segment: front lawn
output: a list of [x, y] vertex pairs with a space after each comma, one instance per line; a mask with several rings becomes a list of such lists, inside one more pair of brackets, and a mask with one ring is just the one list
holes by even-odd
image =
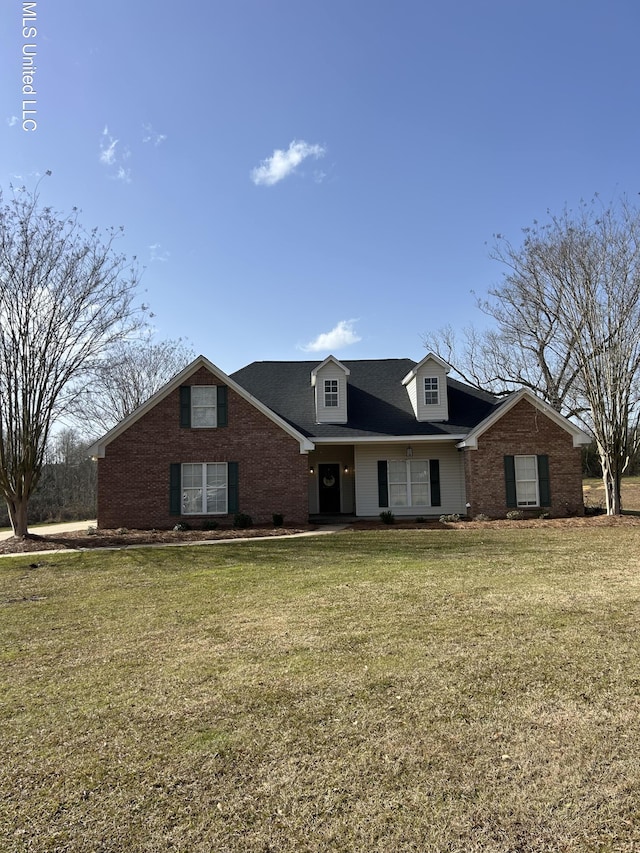
[[242, 853], [446, 851], [633, 851], [640, 843], [640, 524], [613, 523], [559, 528], [352, 531], [316, 538], [180, 548], [12, 557], [0, 563], [0, 706], [2, 741], [0, 773], [0, 848], [4, 853], [58, 851], [116, 853]]

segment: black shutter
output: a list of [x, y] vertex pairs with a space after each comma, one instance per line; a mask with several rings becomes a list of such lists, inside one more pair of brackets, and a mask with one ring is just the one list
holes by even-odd
[[438, 459], [432, 459], [429, 463], [430, 484], [431, 496], [431, 505], [439, 507], [441, 503], [440, 476], [440, 468]]
[[226, 385], [219, 385], [217, 388], [217, 427], [226, 427], [228, 422], [228, 408], [227, 404], [228, 390]]
[[191, 428], [191, 390], [190, 386], [180, 386], [180, 427]]
[[181, 515], [181, 463], [170, 463], [169, 505], [169, 511], [171, 515]]
[[547, 507], [551, 506], [550, 489], [549, 464], [547, 455], [538, 455], [537, 460], [539, 495], [540, 506]]
[[239, 466], [237, 462], [229, 462], [227, 466], [228, 470], [228, 513], [235, 513], [239, 512]]
[[517, 505], [515, 469], [514, 455], [505, 455], [504, 459], [505, 484], [506, 490], [506, 505], [509, 507], [516, 507]]
[[386, 460], [378, 460], [378, 483], [379, 505], [381, 507], [389, 507], [388, 489], [388, 468]]

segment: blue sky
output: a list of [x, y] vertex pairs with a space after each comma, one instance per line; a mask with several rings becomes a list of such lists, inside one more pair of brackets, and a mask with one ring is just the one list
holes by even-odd
[[[501, 268], [487, 257], [497, 231], [517, 242], [522, 226], [598, 192], [606, 199], [623, 192], [635, 199], [640, 188], [640, 67], [637, 60], [640, 7], [636, 0], [457, 0], [396, 0], [327, 0], [313, 3], [284, 0], [233, 0], [189, 5], [165, 2], [27, 3], [36, 14], [36, 37], [22, 37], [23, 1], [1, 0], [0, 65], [0, 186], [34, 186], [40, 174], [52, 170], [39, 186], [43, 201], [64, 211], [79, 206], [85, 226], [125, 226], [119, 247], [144, 265], [140, 296], [151, 305], [158, 338], [183, 338], [228, 373], [258, 359], [322, 359], [331, 351], [340, 358], [423, 357], [422, 334], [448, 324], [459, 328], [482, 319], [474, 299], [500, 280]], [[35, 58], [36, 131], [22, 129], [22, 56], [25, 43]]]

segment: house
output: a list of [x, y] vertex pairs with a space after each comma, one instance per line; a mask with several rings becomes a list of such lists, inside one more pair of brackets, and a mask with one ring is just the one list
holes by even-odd
[[184, 520], [196, 527], [212, 521], [229, 522], [238, 511], [250, 515], [255, 523], [270, 522], [278, 512], [290, 523], [306, 521], [310, 515], [374, 517], [388, 509], [397, 517], [437, 516], [444, 514], [504, 516], [513, 507], [537, 515], [544, 511], [554, 515], [582, 514], [581, 448], [590, 438], [525, 388], [500, 399], [449, 378], [450, 366], [432, 352], [417, 363], [408, 359], [340, 361], [332, 355], [321, 361], [255, 362], [228, 376], [201, 355], [90, 449], [98, 459], [98, 523], [100, 527], [165, 528]]

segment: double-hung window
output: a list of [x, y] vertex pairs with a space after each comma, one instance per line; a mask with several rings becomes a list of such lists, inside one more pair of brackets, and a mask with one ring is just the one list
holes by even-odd
[[439, 405], [439, 388], [438, 377], [425, 377], [424, 381], [425, 405]]
[[508, 455], [504, 457], [506, 494], [506, 502], [508, 507], [528, 507], [551, 506], [549, 466], [549, 460], [547, 455]]
[[217, 390], [216, 386], [196, 386], [191, 386], [191, 426], [195, 428], [210, 428], [217, 426]]
[[339, 403], [338, 398], [338, 379], [328, 379], [324, 381], [324, 393], [325, 407], [328, 408], [338, 407]]
[[533, 455], [514, 456], [516, 492], [516, 498], [518, 507], [539, 506], [540, 504], [538, 490], [538, 474], [537, 457]]
[[228, 476], [227, 463], [183, 463], [181, 472], [182, 482], [182, 514], [186, 515], [197, 514], [226, 514], [228, 501]]
[[389, 507], [405, 507], [430, 506], [430, 487], [429, 464], [428, 460], [400, 460], [388, 462], [388, 487]]

